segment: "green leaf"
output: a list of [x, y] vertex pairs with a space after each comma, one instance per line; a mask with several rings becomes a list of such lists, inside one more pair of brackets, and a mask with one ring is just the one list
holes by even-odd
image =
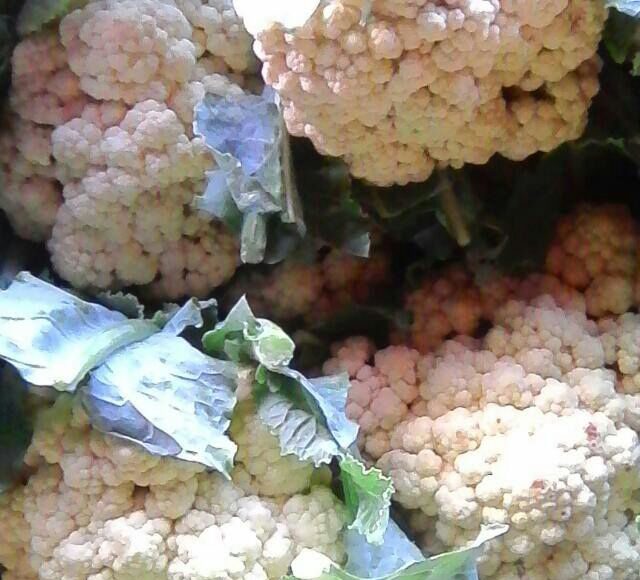
[[87, 387], [81, 390], [81, 398], [93, 425], [99, 430], [137, 443], [154, 455], [169, 456], [203, 464], [229, 477], [236, 449], [235, 445], [226, 435], [236, 403], [235, 388], [236, 365], [210, 358], [192, 347], [187, 341], [168, 332], [162, 332], [112, 354], [102, 365], [92, 372]]
[[330, 463], [339, 453], [338, 446], [324, 426], [310, 413], [296, 407], [295, 403], [280, 393], [268, 393], [260, 402], [258, 406], [258, 414], [260, 418], [272, 434], [278, 437], [282, 455], [295, 455], [302, 461], [310, 461], [317, 467], [321, 465]]
[[0, 357], [11, 363], [26, 381], [39, 386], [50, 386], [63, 391], [73, 391], [90, 370], [101, 364], [110, 355], [122, 347], [144, 339], [159, 331], [158, 327], [148, 321], [127, 319], [123, 314], [111, 311], [100, 305], [88, 303], [25, 272], [19, 274], [7, 290], [0, 292]]
[[389, 521], [389, 511], [394, 488], [390, 478], [384, 476], [380, 470], [373, 467], [367, 469], [363, 463], [352, 456], [346, 456], [340, 462], [341, 476], [345, 498], [345, 503], [353, 519], [350, 528], [356, 530], [365, 537], [370, 544], [382, 544]]
[[[274, 246], [283, 248], [278, 239], [271, 243], [267, 236], [280, 234], [288, 239], [290, 233], [295, 230], [298, 238], [303, 238], [306, 232], [294, 174], [289, 137], [273, 92], [267, 89], [262, 95], [240, 94], [221, 96], [208, 93], [195, 108], [194, 133], [203, 138], [217, 162], [217, 168], [207, 174], [208, 182], [204, 194], [195, 199], [194, 204], [198, 210], [223, 221], [240, 236], [240, 259], [245, 263], [257, 264], [267, 259], [272, 262], [275, 256], [284, 257]], [[272, 227], [273, 222], [291, 226], [281, 229]]]
[[46, 26], [62, 18], [71, 12], [76, 9], [81, 8], [87, 4], [88, 0], [26, 0], [18, 19], [18, 31], [21, 36], [25, 36], [32, 33], [38, 32]]
[[[354, 574], [332, 563], [312, 550], [304, 551], [295, 559], [292, 565], [293, 578], [300, 580], [362, 580], [366, 579], [377, 580], [452, 580], [457, 577], [473, 580], [477, 579], [476, 560], [483, 552], [486, 543], [506, 533], [508, 526], [498, 524], [483, 527], [477, 539], [467, 547], [454, 551], [429, 558], [419, 562], [409, 563], [391, 572], [380, 575], [375, 575], [375, 570], [363, 569], [358, 565], [359, 573]], [[369, 548], [366, 544], [357, 543], [347, 548], [365, 548], [368, 552]], [[377, 561], [384, 562], [384, 557], [378, 552]], [[348, 557], [353, 558], [350, 550]], [[383, 547], [389, 547], [386, 542]]]

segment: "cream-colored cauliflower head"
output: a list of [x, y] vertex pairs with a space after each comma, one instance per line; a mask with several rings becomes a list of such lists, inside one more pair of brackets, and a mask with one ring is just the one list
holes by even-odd
[[[493, 326], [484, 337], [472, 340], [459, 336], [422, 357], [400, 346], [375, 353], [376, 366], [367, 366], [374, 350], [369, 342], [353, 339], [338, 348], [327, 367], [347, 370], [352, 377], [348, 408], [365, 434], [358, 442], [364, 454], [394, 481], [396, 501], [407, 510], [412, 527], [430, 554], [447, 551], [473, 540], [483, 524], [502, 523], [510, 525], [507, 535], [493, 542], [480, 561], [480, 578], [501, 580], [561, 578], [565, 580], [635, 578], [640, 562], [640, 543], [633, 516], [640, 510], [640, 442], [638, 436], [640, 404], [636, 382], [638, 371], [638, 315], [629, 314], [597, 324], [581, 310], [562, 309], [547, 295], [529, 302], [511, 301], [494, 311]], [[411, 404], [399, 405], [402, 393], [410, 394]], [[385, 361], [397, 361], [391, 368]]]
[[[63, 18], [58, 28], [24, 38], [13, 53], [12, 81], [6, 127], [0, 139], [0, 177], [3, 181], [0, 206], [19, 235], [35, 241], [47, 241], [56, 272], [78, 288], [98, 289], [141, 285], [146, 293], [157, 299], [176, 299], [186, 295], [205, 296], [232, 277], [240, 260], [236, 242], [226, 227], [193, 208], [193, 200], [204, 191], [207, 172], [215, 163], [203, 140], [193, 134], [194, 107], [208, 92], [225, 96], [240, 95], [247, 79], [239, 73], [248, 67], [249, 38], [228, 3], [176, 2], [172, 0], [92, 0]], [[206, 37], [207, 50], [199, 49], [197, 27]]]
[[[33, 471], [25, 486], [0, 495], [0, 561], [9, 580], [132, 580], [140, 577], [147, 580], [278, 579], [287, 573], [292, 560], [305, 548], [313, 548], [341, 563], [345, 560], [342, 533], [347, 523], [346, 509], [327, 487], [311, 486], [309, 477], [288, 494], [283, 488], [278, 497], [268, 498], [246, 490], [241, 482], [231, 481], [196, 464], [153, 456], [136, 445], [92, 430], [82, 409], [67, 398], [60, 398], [52, 408], [41, 413], [26, 460]], [[272, 463], [272, 469], [291, 469], [295, 479], [303, 467], [285, 461]], [[246, 437], [237, 439], [240, 459], [251, 455], [243, 452]], [[287, 482], [285, 471], [279, 477]]]
[[255, 49], [263, 63], [263, 78], [282, 96], [287, 126], [292, 134], [310, 138], [321, 153], [344, 157], [354, 175], [379, 185], [425, 180], [437, 166], [459, 167], [466, 163], [484, 164], [496, 153], [518, 161], [536, 152], [550, 150], [583, 134], [589, 106], [598, 89], [599, 62], [596, 54], [607, 12], [600, 0], [551, 0], [546, 2], [499, 0], [458, 0], [443, 2], [380, 0], [323, 0], [306, 25], [291, 30], [275, 25], [257, 33]]
[[[213, 160], [202, 139], [193, 135], [190, 128], [173, 108], [163, 102], [147, 100], [108, 118], [96, 114], [95, 106], [87, 108], [83, 115], [56, 129], [52, 137], [54, 155], [64, 182], [64, 204], [58, 215], [49, 246], [54, 266], [59, 273], [77, 287], [111, 288], [132, 285], [149, 286], [158, 296], [176, 298], [186, 294], [204, 296], [233, 275], [239, 260], [236, 242], [223, 226], [190, 209], [193, 198], [204, 191], [204, 173], [213, 166]], [[227, 83], [229, 92], [238, 89]]]

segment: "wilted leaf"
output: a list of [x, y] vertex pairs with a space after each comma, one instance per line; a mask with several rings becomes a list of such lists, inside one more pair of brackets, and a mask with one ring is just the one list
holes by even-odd
[[203, 464], [228, 476], [231, 469], [236, 447], [226, 435], [236, 402], [235, 391], [235, 367], [229, 363], [214, 360], [195, 349], [186, 341], [169, 333], [161, 332], [115, 353], [91, 374], [88, 386], [82, 392], [82, 399], [92, 424], [101, 431], [139, 443], [152, 454], [173, 457]]

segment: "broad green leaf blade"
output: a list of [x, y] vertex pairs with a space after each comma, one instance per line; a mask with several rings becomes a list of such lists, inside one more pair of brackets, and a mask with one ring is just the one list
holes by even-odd
[[235, 389], [236, 365], [210, 358], [193, 347], [185, 340], [168, 333], [162, 332], [115, 353], [91, 374], [88, 386], [82, 390], [82, 400], [93, 425], [101, 431], [136, 442], [153, 454], [173, 457], [203, 464], [229, 476], [237, 446], [226, 435], [236, 402]]
[[375, 580], [452, 580], [457, 579], [477, 580], [476, 560], [483, 552], [486, 543], [506, 533], [508, 526], [496, 524], [484, 527], [476, 540], [467, 547], [454, 551], [429, 558], [421, 562], [412, 563], [390, 573], [379, 576], [374, 576], [364, 570], [365, 575], [358, 575], [352, 574], [330, 562], [325, 558], [312, 551], [302, 552], [292, 563], [293, 578], [300, 580], [362, 580], [366, 579]]
[[296, 381], [302, 394], [312, 409], [316, 409], [332, 435], [343, 450], [347, 450], [355, 443], [358, 433], [358, 425], [346, 417], [346, 404], [350, 382], [347, 374], [309, 379], [298, 371], [288, 368], [272, 368], [271, 370], [288, 377]]
[[86, 302], [25, 272], [19, 274], [7, 290], [0, 292], [0, 357], [13, 365], [27, 382], [40, 386], [49, 386], [64, 391], [73, 391], [91, 370], [100, 364], [110, 355], [122, 347], [144, 339], [158, 332], [159, 328], [150, 322], [142, 320], [130, 320], [118, 312], [113, 312], [102, 306]]
[[353, 520], [350, 527], [364, 536], [369, 543], [378, 545], [383, 543], [389, 520], [389, 511], [394, 488], [390, 478], [384, 476], [380, 470], [373, 467], [368, 468], [360, 461], [352, 456], [348, 455], [340, 460], [341, 478], [345, 496], [345, 503], [352, 516]]
[[294, 403], [279, 393], [269, 393], [260, 400], [258, 407], [258, 416], [272, 434], [278, 438], [282, 455], [294, 454], [302, 461], [312, 461], [316, 467], [330, 463], [339, 453], [338, 447], [327, 430], [317, 420], [312, 414], [296, 407]]
[[87, 4], [89, 0], [26, 0], [18, 19], [17, 27], [20, 35], [23, 36], [40, 31], [44, 27], [65, 16], [76, 9], [81, 8]]
[[634, 17], [640, 17], [640, 0], [606, 0], [605, 5], [609, 8], [613, 8], [619, 11]]
[[292, 29], [303, 26], [314, 14], [320, 4], [320, 0], [270, 0], [266, 2], [257, 2], [253, 0], [233, 0], [233, 5], [236, 12], [243, 20], [246, 28], [254, 36], [267, 29], [274, 24], [278, 24], [288, 29]]

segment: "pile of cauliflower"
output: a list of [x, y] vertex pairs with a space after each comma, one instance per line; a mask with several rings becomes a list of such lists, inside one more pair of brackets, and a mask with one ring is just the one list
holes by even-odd
[[341, 535], [348, 521], [345, 507], [322, 482], [322, 474], [291, 456], [281, 457], [278, 443], [247, 405], [233, 421], [231, 433], [240, 448], [231, 481], [197, 464], [150, 455], [140, 447], [91, 429], [81, 406], [62, 396], [55, 405], [41, 414], [26, 459], [31, 474], [26, 485], [0, 495], [0, 563], [8, 570], [2, 574], [6, 580], [134, 580], [209, 580], [214, 579], [277, 580], [287, 573], [295, 557], [309, 547], [341, 563], [346, 558]]
[[309, 22], [292, 30], [276, 25], [257, 27], [255, 52], [263, 62], [263, 79], [282, 96], [287, 127], [292, 134], [310, 138], [321, 153], [345, 158], [354, 175], [380, 185], [425, 181], [436, 167], [486, 163], [495, 153], [518, 161], [538, 151], [548, 151], [583, 134], [591, 99], [598, 93], [600, 63], [596, 54], [607, 14], [602, 0], [450, 0], [438, 2], [424, 0], [322, 0]]
[[[476, 536], [482, 524], [503, 523], [511, 527], [506, 535], [492, 543], [480, 561], [480, 577], [495, 580], [633, 580], [640, 569], [640, 537], [634, 517], [640, 512], [640, 318], [637, 313], [640, 237], [631, 216], [618, 206], [582, 207], [561, 221], [547, 258], [546, 272], [523, 280], [497, 279], [483, 287], [475, 285], [471, 276], [460, 267], [428, 280], [422, 294], [424, 316], [416, 321], [407, 341], [377, 351], [368, 339], [355, 337], [334, 346], [334, 357], [325, 364], [324, 372], [347, 371], [352, 379], [346, 414], [360, 425], [359, 445], [368, 459], [392, 478], [396, 491], [395, 497], [427, 552], [438, 553], [461, 546]], [[481, 322], [490, 324], [488, 330], [479, 335]], [[414, 293], [408, 302], [415, 307], [419, 295]]]
[[67, 15], [56, 28], [23, 38], [14, 51], [10, 105], [3, 122], [10, 128], [0, 134], [0, 176], [5, 184], [0, 195], [0, 205], [21, 237], [36, 241], [47, 241], [55, 270], [75, 287], [96, 289], [141, 286], [150, 294], [162, 298], [207, 295], [232, 276], [240, 260], [236, 242], [225, 228], [192, 208], [192, 200], [204, 190], [206, 173], [215, 163], [202, 138], [193, 135], [193, 108], [207, 92], [225, 96], [238, 95], [255, 68], [250, 38], [234, 11], [231, 0], [90, 0], [86, 6]]

